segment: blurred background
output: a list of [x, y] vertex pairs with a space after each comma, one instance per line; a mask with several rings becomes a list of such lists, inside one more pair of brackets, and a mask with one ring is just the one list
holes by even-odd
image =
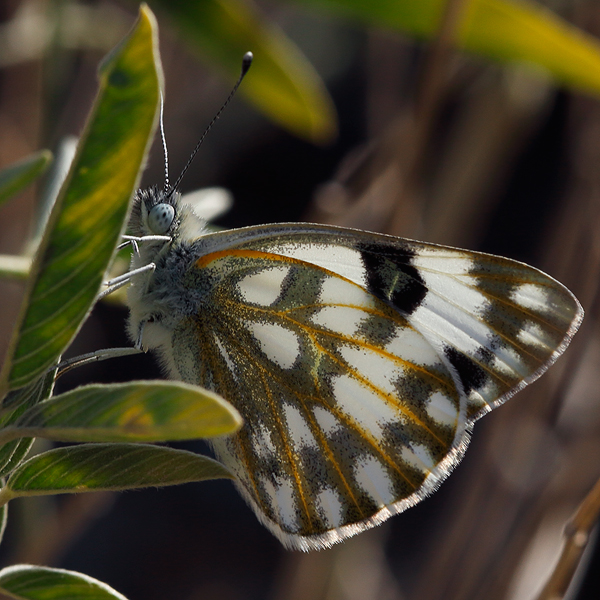
[[[296, 220], [343, 225], [500, 254], [533, 264], [562, 281], [578, 296], [587, 313], [582, 329], [563, 358], [540, 380], [477, 424], [466, 458], [437, 493], [414, 508], [331, 550], [308, 554], [286, 551], [259, 523], [229, 481], [216, 481], [157, 490], [26, 499], [11, 503], [8, 530], [0, 550], [1, 566], [22, 562], [76, 569], [106, 582], [132, 600], [389, 600], [528, 599], [537, 597], [557, 561], [565, 524], [600, 477], [600, 343], [597, 326], [600, 249], [600, 48], [600, 5], [592, 0], [517, 3], [499, 0], [419, 1], [318, 0], [246, 2], [226, 0], [149, 1], [158, 19], [165, 81], [165, 123], [171, 178], [175, 179], [203, 131], [228, 94], [245, 51], [252, 50], [256, 60], [237, 97], [213, 129], [182, 184], [183, 192], [218, 185], [231, 191], [235, 206], [216, 223], [224, 228]], [[101, 58], [125, 35], [135, 20], [138, 5], [128, 1], [4, 0], [0, 5], [0, 168], [44, 147], [60, 156], [66, 140], [80, 134], [97, 89], [96, 71]], [[0, 209], [0, 253], [25, 252], [41, 210], [37, 199], [46, 195], [53, 175]], [[127, 310], [116, 302], [97, 305], [68, 354], [128, 344], [124, 331]], [[109, 382], [161, 377], [152, 356], [136, 356], [74, 371], [59, 381], [58, 392], [92, 381]], [[600, 598], [600, 558], [594, 533], [567, 597], [584, 600]], [[4, 353], [18, 309], [22, 285], [0, 281], [0, 343]], [[163, 183], [165, 162], [157, 139], [141, 184]], [[178, 446], [207, 453], [200, 442]]]

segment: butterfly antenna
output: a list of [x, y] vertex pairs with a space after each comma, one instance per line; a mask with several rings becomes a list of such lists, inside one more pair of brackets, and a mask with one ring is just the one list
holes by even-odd
[[168, 157], [168, 153], [165, 133], [164, 126], [164, 97], [161, 91], [160, 96], [160, 128], [161, 138], [163, 147], [165, 170], [165, 179], [164, 188], [165, 194], [169, 188], [169, 180]]
[[251, 65], [253, 58], [252, 52], [247, 52], [243, 57], [241, 73], [236, 83], [224, 103], [206, 128], [199, 141], [195, 147], [181, 173], [175, 183], [171, 188], [169, 195], [171, 195], [178, 187], [185, 174], [208, 133], [219, 118], [232, 99], [249, 69]]

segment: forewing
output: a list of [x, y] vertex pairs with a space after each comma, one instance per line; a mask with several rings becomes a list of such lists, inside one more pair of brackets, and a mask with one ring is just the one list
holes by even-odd
[[306, 261], [333, 271], [360, 285], [404, 316], [413, 328], [426, 338], [452, 373], [457, 386], [467, 397], [467, 417], [471, 423], [506, 400], [542, 374], [566, 348], [583, 318], [583, 312], [578, 301], [566, 287], [539, 270], [519, 262], [491, 255], [346, 229], [312, 225], [300, 229], [290, 224], [240, 230], [238, 244], [240, 248], [260, 247], [264, 250]]

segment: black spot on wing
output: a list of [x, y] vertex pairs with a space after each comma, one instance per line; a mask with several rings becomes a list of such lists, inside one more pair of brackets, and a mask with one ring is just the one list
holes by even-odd
[[450, 346], [445, 346], [443, 351], [445, 356], [454, 368], [458, 375], [462, 384], [465, 394], [468, 396], [470, 392], [484, 386], [487, 378], [486, 373], [483, 368], [468, 356]]
[[500, 346], [500, 341], [494, 337], [490, 337], [486, 342], [490, 348], [482, 346], [476, 351], [475, 356], [478, 362], [487, 365], [491, 364], [495, 356], [494, 351]]
[[411, 262], [415, 255], [414, 251], [408, 248], [363, 243], [358, 245], [366, 272], [368, 290], [379, 298], [391, 304], [406, 315], [412, 314], [422, 303], [427, 293], [425, 283], [418, 270]]

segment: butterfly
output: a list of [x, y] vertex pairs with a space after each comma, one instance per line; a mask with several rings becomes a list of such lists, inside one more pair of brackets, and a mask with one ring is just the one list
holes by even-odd
[[130, 224], [131, 232], [145, 240], [134, 254], [128, 294], [130, 335], [139, 346], [156, 350], [169, 377], [216, 391], [239, 410], [245, 423], [238, 433], [212, 442], [217, 456], [235, 475], [237, 487], [263, 524], [290, 549], [322, 549], [374, 526], [413, 505], [432, 493], [463, 457], [474, 422], [540, 376], [566, 348], [584, 316], [575, 295], [554, 279], [533, 267], [501, 257], [344, 228], [298, 223], [267, 225], [210, 233], [174, 188], [139, 190], [134, 200]]

